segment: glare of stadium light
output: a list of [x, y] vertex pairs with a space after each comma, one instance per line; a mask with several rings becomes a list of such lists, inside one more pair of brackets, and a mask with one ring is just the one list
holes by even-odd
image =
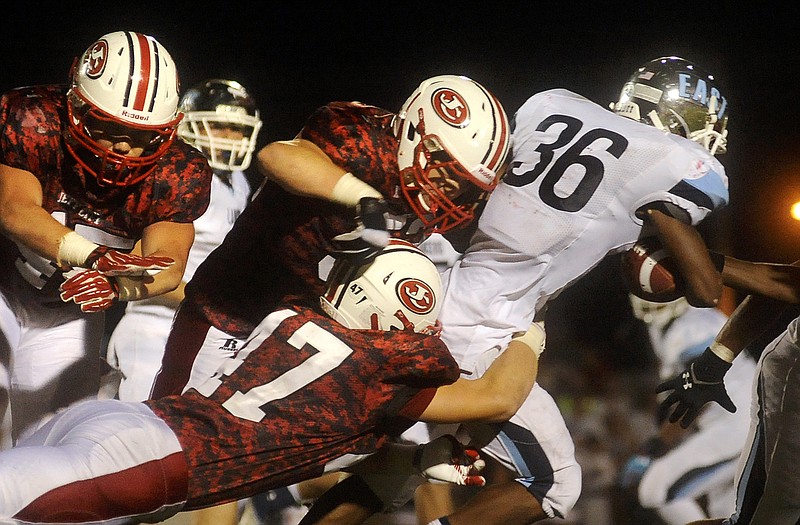
[[798, 220], [800, 221], [800, 202], [795, 202], [791, 207], [791, 208], [790, 212], [793, 219]]

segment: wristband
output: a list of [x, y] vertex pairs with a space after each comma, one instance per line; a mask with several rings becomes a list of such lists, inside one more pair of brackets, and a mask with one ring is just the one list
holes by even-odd
[[731, 350], [726, 346], [716, 341], [715, 341], [710, 344], [709, 349], [712, 352], [718, 357], [724, 361], [728, 363], [732, 363], [735, 357], [736, 357], [732, 350]]
[[535, 353], [538, 358], [544, 350], [545, 334], [543, 323], [539, 322], [534, 322], [526, 333], [512, 337], [512, 341], [518, 341], [526, 345]]
[[74, 231], [70, 231], [60, 238], [58, 242], [58, 250], [56, 260], [57, 264], [62, 268], [69, 267], [79, 267], [85, 264], [90, 255], [99, 245], [90, 241]]
[[331, 200], [349, 207], [355, 207], [363, 197], [373, 197], [379, 199], [383, 198], [381, 194], [371, 186], [363, 181], [355, 177], [352, 173], [348, 172], [343, 175], [337, 182], [332, 191]]

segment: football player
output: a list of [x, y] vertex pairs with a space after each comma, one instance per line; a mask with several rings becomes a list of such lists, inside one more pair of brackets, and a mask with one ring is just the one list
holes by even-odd
[[428, 233], [456, 234], [471, 222], [504, 172], [510, 137], [507, 116], [497, 99], [479, 83], [465, 77], [446, 75], [427, 79], [414, 91], [398, 113], [355, 102], [333, 102], [316, 110], [294, 140], [270, 143], [257, 153], [257, 165], [267, 178], [219, 248], [200, 265], [186, 288], [186, 298], [178, 311], [166, 347], [162, 369], [155, 382], [152, 398], [180, 392], [192, 376], [206, 377], [215, 371], [220, 360], [237, 352], [245, 336], [283, 300], [300, 297], [315, 298], [322, 292], [329, 254], [368, 261], [391, 236], [420, 242]]
[[[513, 154], [507, 174], [490, 197], [465, 254], [450, 272], [442, 313], [443, 339], [463, 370], [479, 377], [491, 353], [505, 346], [514, 333], [524, 332], [534, 321], [544, 321], [548, 301], [591, 270], [607, 255], [629, 249], [640, 236], [657, 235], [673, 256], [686, 283], [685, 295], [692, 305], [716, 306], [722, 291], [722, 255], [711, 257], [695, 225], [728, 202], [728, 186], [724, 168], [714, 156], [726, 152], [728, 103], [715, 78], [686, 59], [665, 56], [645, 63], [628, 79], [611, 111], [563, 88], [536, 93], [514, 115]], [[574, 446], [558, 408], [548, 393], [537, 384], [519, 411], [506, 423], [483, 429], [479, 439], [488, 440], [481, 453], [502, 466], [517, 479], [486, 486], [465, 505], [452, 512], [444, 510], [429, 525], [471, 525], [475, 523], [526, 524], [548, 518], [565, 516], [579, 497], [582, 475], [574, 457]], [[369, 480], [377, 497], [389, 492], [381, 479]], [[317, 522], [326, 524], [324, 511]], [[384, 507], [396, 503], [382, 500]]]
[[[0, 326], [5, 347], [0, 389], [9, 390], [14, 438], [40, 423], [48, 414], [71, 403], [97, 394], [104, 315], [100, 313], [118, 301], [135, 301], [165, 293], [179, 286], [194, 233], [192, 222], [206, 210], [212, 173], [202, 154], [173, 137], [180, 119], [178, 73], [169, 52], [153, 37], [131, 31], [115, 31], [99, 37], [74, 63], [69, 84], [15, 88], [0, 97], [0, 310]], [[140, 240], [144, 256], [127, 254]], [[4, 432], [6, 446], [11, 434]]]
[[[231, 501], [328, 472], [355, 467], [415, 419], [441, 422], [476, 419], [494, 421], [510, 416], [532, 387], [529, 370], [536, 367], [540, 335], [515, 341], [480, 380], [459, 379], [458, 367], [437, 334], [442, 285], [435, 265], [416, 247], [403, 241], [393, 241], [370, 262], [359, 265], [341, 259], [333, 266], [326, 290], [316, 306], [285, 304], [264, 318], [238, 350], [224, 362], [215, 375], [190, 384], [182, 395], [141, 402], [90, 400], [61, 412], [13, 449], [0, 452], [0, 519], [36, 523], [132, 523], [161, 521], [177, 512]], [[473, 454], [467, 462], [452, 459], [462, 452], [453, 439], [435, 441], [430, 447], [403, 447], [400, 456], [390, 456], [410, 472], [419, 471], [429, 476], [461, 484], [482, 483]], [[504, 395], [487, 396], [487, 387]], [[382, 455], [377, 467], [387, 467]]]
[[[732, 401], [738, 409], [733, 414], [718, 406], [708, 406], [699, 414], [695, 425], [683, 432], [675, 425], [662, 425], [658, 434], [648, 441], [648, 452], [630, 457], [620, 475], [621, 487], [634, 492], [636, 504], [655, 513], [665, 525], [681, 525], [711, 516], [730, 515], [734, 509], [735, 492], [733, 482], [737, 460], [746, 440], [749, 423], [748, 408], [751, 402], [751, 386], [755, 371], [755, 362], [748, 354], [736, 360], [727, 378]], [[630, 294], [630, 300], [635, 317], [646, 323], [651, 345], [659, 364], [659, 376], [666, 381], [685, 369], [690, 361], [698, 357], [713, 340], [728, 318], [717, 308], [693, 308], [684, 298], [662, 303], [649, 302]]]
[[181, 283], [174, 291], [150, 299], [128, 303], [109, 340], [107, 359], [116, 372], [120, 384], [105, 394], [111, 397], [115, 394], [124, 401], [141, 401], [148, 398], [156, 375], [160, 367], [165, 344], [176, 309], [184, 297], [185, 283], [191, 280], [196, 268], [222, 241], [250, 200], [251, 188], [244, 171], [249, 168], [256, 146], [256, 139], [262, 123], [255, 100], [240, 82], [224, 79], [207, 79], [193, 86], [182, 95], [178, 109], [184, 116], [177, 129], [178, 137], [202, 152], [207, 158], [214, 174], [211, 184], [210, 202], [205, 213], [194, 222], [195, 235]]

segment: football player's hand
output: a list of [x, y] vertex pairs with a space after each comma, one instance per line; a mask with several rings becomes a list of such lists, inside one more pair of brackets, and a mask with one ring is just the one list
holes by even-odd
[[358, 262], [366, 262], [374, 258], [382, 249], [388, 245], [390, 236], [387, 227], [387, 217], [388, 209], [387, 204], [384, 200], [371, 197], [362, 197], [356, 207], [356, 228], [349, 232], [334, 237], [333, 241], [334, 251], [333, 255], [354, 260]]
[[119, 292], [115, 279], [100, 273], [96, 270], [79, 269], [64, 273], [66, 279], [60, 286], [60, 296], [62, 301], [67, 302], [72, 301], [79, 305], [82, 312], [91, 313], [106, 310], [116, 302], [119, 296]]
[[168, 257], [158, 256], [140, 256], [121, 252], [101, 245], [90, 254], [84, 266], [108, 276], [122, 275], [137, 276], [146, 274], [153, 275], [173, 264], [174, 260]]
[[449, 434], [438, 438], [426, 444], [420, 446], [415, 457], [415, 467], [426, 478], [467, 486], [483, 486], [486, 482], [485, 478], [478, 473], [484, 468], [485, 463], [480, 457], [477, 450], [466, 447]]
[[657, 388], [657, 393], [671, 391], [658, 408], [658, 418], [660, 422], [664, 421], [674, 405], [676, 405], [669, 417], [671, 424], [680, 421], [681, 427], [687, 428], [697, 416], [703, 406], [710, 401], [714, 401], [730, 412], [736, 412], [736, 407], [728, 395], [723, 381], [724, 375], [732, 364], [723, 360], [713, 353], [710, 349], [706, 349], [703, 354], [694, 360], [687, 369], [674, 378], [660, 384]]

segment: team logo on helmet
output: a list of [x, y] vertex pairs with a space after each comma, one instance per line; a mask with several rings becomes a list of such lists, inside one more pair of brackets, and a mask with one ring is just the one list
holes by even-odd
[[437, 115], [448, 124], [454, 127], [461, 128], [468, 124], [469, 116], [469, 109], [465, 100], [461, 95], [449, 88], [441, 88], [434, 91], [431, 97], [431, 103]]
[[412, 278], [407, 278], [398, 282], [396, 286], [396, 292], [398, 297], [403, 305], [413, 312], [420, 315], [428, 313], [432, 310], [435, 304], [435, 296], [431, 287], [426, 283], [418, 279]]
[[104, 40], [99, 40], [94, 44], [86, 54], [85, 58], [86, 70], [86, 75], [90, 78], [95, 79], [101, 76], [107, 63], [108, 51], [108, 43]]

